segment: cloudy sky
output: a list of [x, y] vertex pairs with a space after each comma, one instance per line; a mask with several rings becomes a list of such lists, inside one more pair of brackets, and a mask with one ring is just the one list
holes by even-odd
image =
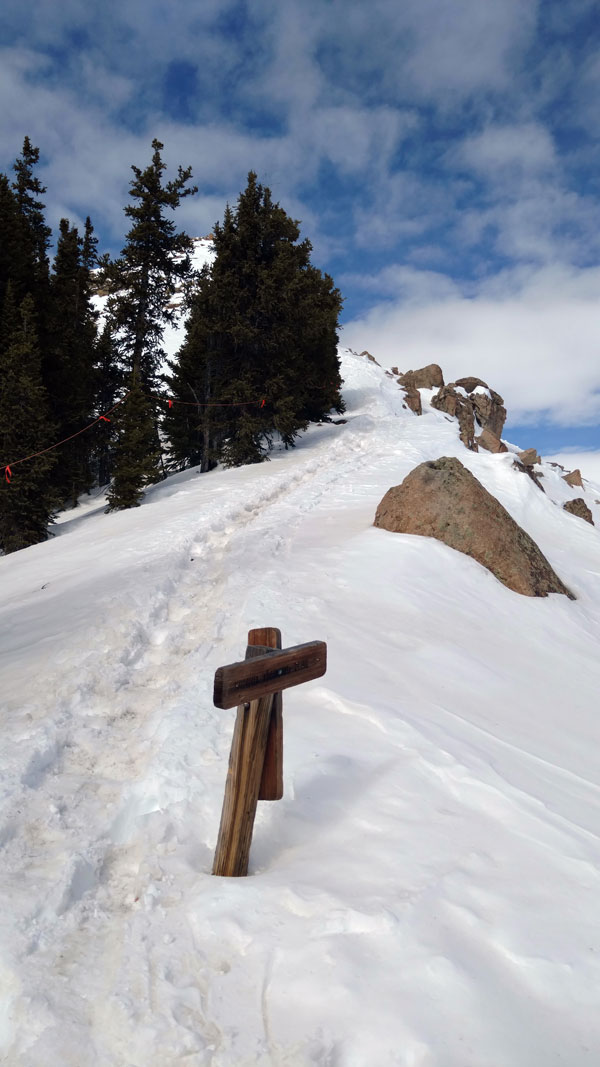
[[163, 141], [169, 166], [191, 164], [201, 193], [181, 206], [179, 221], [194, 236], [209, 232], [228, 200], [234, 201], [252, 167], [313, 242], [315, 263], [332, 274], [345, 297], [343, 342], [402, 369], [439, 361], [448, 379], [474, 372], [503, 394], [509, 410], [507, 438], [547, 453], [565, 448], [600, 448], [600, 18], [597, 0], [226, 0], [3, 0], [0, 12], [0, 169], [8, 171], [27, 133], [41, 149], [49, 219], [54, 227], [63, 214], [77, 224], [90, 212], [104, 249], [118, 251], [122, 243], [130, 164], [146, 165], [153, 136]]

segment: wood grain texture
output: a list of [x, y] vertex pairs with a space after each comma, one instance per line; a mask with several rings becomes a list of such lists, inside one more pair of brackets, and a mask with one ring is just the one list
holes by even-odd
[[[283, 780], [283, 694], [279, 691], [274, 693], [263, 769], [258, 799], [266, 801], [273, 801], [280, 800], [283, 796], [284, 789]], [[282, 642], [281, 631], [274, 627], [265, 627], [250, 630], [248, 634], [248, 645], [268, 647], [275, 649], [281, 649]]]
[[322, 676], [326, 671], [327, 649], [325, 642], [313, 641], [277, 652], [258, 657], [251, 662], [247, 660], [220, 668], [215, 672], [213, 699], [216, 706], [223, 709], [247, 702], [260, 696], [279, 691]]
[[[213, 867], [212, 875], [240, 877], [247, 874], [253, 827], [263, 769], [273, 701], [273, 693], [268, 693], [249, 703], [238, 707], [229, 761], [221, 819]], [[255, 654], [262, 658], [266, 646], [248, 647], [247, 653], [251, 658]]]

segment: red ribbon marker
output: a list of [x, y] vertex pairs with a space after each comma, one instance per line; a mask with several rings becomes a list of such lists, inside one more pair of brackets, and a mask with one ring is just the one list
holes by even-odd
[[173, 400], [171, 399], [168, 400], [168, 405], [170, 409], [172, 408], [173, 404]]
[[7, 465], [5, 468], [5, 475], [6, 481], [9, 485], [11, 481], [12, 474], [10, 466]]
[[107, 422], [111, 422], [111, 420], [105, 416], [103, 415], [99, 417], [99, 421], [102, 420]]
[[260, 407], [263, 408], [265, 405], [265, 399], [262, 399]]

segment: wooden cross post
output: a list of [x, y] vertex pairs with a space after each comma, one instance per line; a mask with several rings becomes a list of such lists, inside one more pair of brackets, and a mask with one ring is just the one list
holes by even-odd
[[281, 632], [273, 627], [249, 630], [246, 660], [217, 669], [214, 682], [214, 704], [223, 710], [238, 705], [230, 756], [219, 832], [212, 874], [224, 876], [246, 876], [254, 821], [258, 800], [279, 800], [283, 794], [282, 758], [283, 750], [282, 690], [324, 675], [326, 670], [326, 642], [316, 641], [281, 650]]

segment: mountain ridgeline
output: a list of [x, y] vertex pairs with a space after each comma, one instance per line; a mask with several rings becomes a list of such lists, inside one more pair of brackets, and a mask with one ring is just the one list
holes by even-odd
[[[174, 471], [198, 465], [203, 473], [220, 463], [230, 467], [266, 460], [276, 437], [288, 448], [310, 422], [344, 410], [337, 345], [342, 298], [331, 277], [312, 265], [310, 241], [300, 239], [300, 228], [250, 171], [246, 188], [214, 229], [214, 259], [199, 272], [192, 270], [190, 237], [176, 228], [173, 215], [182, 200], [198, 191], [191, 183], [191, 168], [179, 167], [175, 178], [166, 181], [161, 142], [153, 140], [151, 161], [144, 170], [135, 165], [124, 212], [131, 225], [119, 257], [98, 256], [97, 241], [89, 216], [82, 232], [62, 218], [52, 264], [50, 258], [51, 229], [45, 222], [44, 188], [36, 174], [40, 151], [26, 138], [11, 175], [0, 175], [0, 520], [0, 552], [7, 553], [45, 540], [53, 515], [95, 487], [108, 485], [108, 510], [120, 510], [139, 505], [146, 486]], [[183, 290], [187, 326], [181, 350], [167, 363], [163, 343], [163, 331], [180, 313], [175, 295]], [[107, 296], [101, 317], [95, 295]]]

